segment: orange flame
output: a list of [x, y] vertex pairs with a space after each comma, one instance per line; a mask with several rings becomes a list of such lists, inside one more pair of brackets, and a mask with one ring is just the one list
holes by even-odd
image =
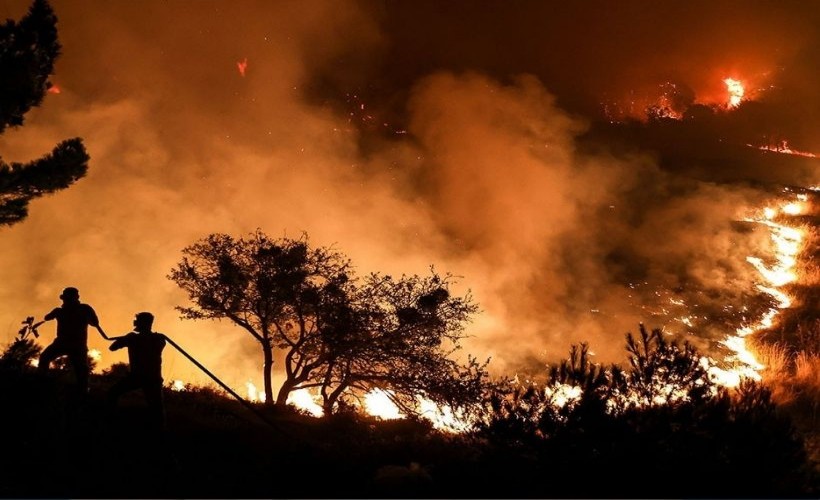
[[731, 78], [725, 78], [723, 81], [726, 85], [729, 96], [727, 107], [734, 108], [740, 104], [745, 94], [745, 89], [743, 83], [739, 80]]
[[237, 61], [236, 65], [240, 75], [245, 78], [247, 68], [248, 66], [248, 61], [247, 57], [241, 61]]
[[737, 387], [743, 378], [762, 379], [759, 373], [764, 367], [746, 346], [745, 337], [757, 331], [771, 327], [779, 310], [791, 306], [792, 299], [778, 288], [798, 280], [793, 268], [797, 263], [797, 257], [802, 247], [805, 232], [800, 229], [776, 223], [772, 220], [779, 214], [792, 216], [802, 214], [806, 196], [798, 195], [797, 200], [784, 203], [776, 209], [768, 207], [763, 210], [762, 218], [750, 218], [745, 220], [770, 227], [770, 236], [775, 248], [775, 264], [767, 267], [761, 258], [750, 256], [746, 260], [753, 265], [766, 283], [758, 285], [758, 289], [778, 300], [778, 305], [766, 312], [756, 325], [739, 328], [734, 336], [727, 337], [720, 343], [734, 353], [725, 359], [731, 362], [737, 361], [740, 365], [728, 370], [711, 365], [708, 370], [716, 383], [729, 387]]
[[314, 396], [311, 395], [307, 389], [298, 389], [298, 390], [291, 392], [286, 402], [295, 406], [303, 410], [307, 411], [312, 415], [316, 417], [321, 417], [324, 413], [322, 407], [316, 403]]
[[390, 399], [389, 393], [379, 389], [375, 389], [365, 395], [364, 403], [365, 409], [370, 415], [379, 417], [383, 419], [394, 419], [403, 418], [405, 415], [400, 412], [398, 408]]
[[817, 157], [817, 155], [813, 153], [804, 151], [795, 150], [789, 147], [788, 142], [789, 141], [783, 140], [775, 146], [765, 145], [767, 146], [759, 146], [758, 149], [765, 151], [773, 152], [783, 154], [813, 158]]

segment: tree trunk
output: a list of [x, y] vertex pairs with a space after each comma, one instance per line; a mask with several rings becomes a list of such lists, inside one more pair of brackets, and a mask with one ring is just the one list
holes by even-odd
[[293, 388], [297, 384], [291, 379], [286, 379], [283, 383], [278, 393], [276, 403], [279, 406], [283, 406], [287, 404], [287, 399], [289, 395]]
[[266, 406], [273, 406], [272, 374], [273, 360], [272, 346], [269, 340], [265, 339], [262, 343], [264, 357], [263, 374], [265, 401]]

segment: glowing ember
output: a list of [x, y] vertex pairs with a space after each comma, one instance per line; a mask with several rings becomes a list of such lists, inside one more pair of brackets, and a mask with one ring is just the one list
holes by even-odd
[[54, 94], [59, 94], [61, 93], [61, 89], [56, 85], [51, 85], [53, 86], [49, 87], [48, 92]]
[[722, 80], [726, 85], [729, 96], [728, 108], [732, 108], [737, 107], [741, 102], [745, 93], [744, 85], [740, 80], [729, 78]]
[[247, 58], [245, 58], [241, 61], [237, 61], [236, 65], [239, 73], [242, 77], [245, 77], [248, 64], [248, 62]]

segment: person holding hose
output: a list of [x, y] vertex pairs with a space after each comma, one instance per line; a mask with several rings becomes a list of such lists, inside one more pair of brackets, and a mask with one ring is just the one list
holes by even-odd
[[33, 329], [46, 321], [57, 320], [56, 336], [53, 342], [42, 351], [38, 361], [38, 371], [42, 373], [47, 372], [52, 361], [62, 356], [67, 356], [74, 372], [77, 383], [78, 392], [83, 398], [88, 392], [89, 366], [88, 361], [88, 326], [95, 327], [104, 339], [109, 340], [102, 328], [94, 308], [87, 304], [80, 302], [78, 289], [74, 287], [68, 287], [63, 290], [61, 295], [62, 305], [54, 309], [44, 316], [44, 320], [32, 326]]
[[151, 412], [151, 421], [159, 429], [163, 429], [165, 425], [165, 415], [162, 392], [163, 385], [162, 370], [162, 352], [166, 345], [167, 337], [163, 334], [152, 331], [154, 316], [149, 312], [140, 312], [135, 315], [134, 323], [134, 331], [122, 336], [114, 337], [109, 349], [115, 351], [127, 347], [129, 362], [129, 373], [110, 388], [107, 395], [107, 401], [109, 408], [115, 407], [120, 397], [124, 394], [133, 390], [141, 389]]

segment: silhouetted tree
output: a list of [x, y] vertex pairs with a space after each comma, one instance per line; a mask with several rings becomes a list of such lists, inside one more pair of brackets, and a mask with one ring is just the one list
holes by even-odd
[[422, 396], [439, 405], [445, 405], [454, 410], [476, 403], [480, 399], [486, 373], [485, 366], [470, 356], [464, 365], [450, 357], [460, 348], [465, 326], [477, 308], [469, 295], [455, 296], [450, 293], [453, 276], [441, 276], [431, 269], [429, 276], [403, 275], [399, 278], [373, 273], [366, 277], [361, 284], [355, 283], [351, 300], [337, 321], [326, 321], [327, 328], [319, 339], [325, 347], [323, 354], [327, 360], [309, 375], [301, 387], [320, 387], [325, 414], [329, 414], [342, 396], [361, 396], [376, 388], [383, 390], [394, 403], [406, 413], [418, 414], [418, 397]]
[[547, 407], [551, 402], [542, 386], [534, 382], [522, 383], [516, 379], [505, 377], [486, 386], [484, 397], [485, 412], [475, 422], [476, 430], [490, 438], [492, 442], [503, 443], [508, 446], [519, 446], [535, 438], [540, 438], [544, 437], [539, 425]]
[[[700, 356], [691, 345], [668, 341], [660, 330], [648, 331], [641, 326], [639, 338], [627, 333], [628, 365], [622, 368], [614, 366], [605, 369], [590, 362], [585, 345], [571, 347], [570, 357], [551, 367], [546, 385], [495, 386], [488, 394], [489, 413], [476, 429], [491, 444], [490, 455], [497, 467], [512, 471], [533, 470], [532, 478], [522, 475], [528, 492], [551, 496], [628, 497], [637, 498], [664, 496], [686, 497], [699, 496], [787, 497], [802, 496], [811, 491], [812, 472], [801, 441], [787, 416], [773, 404], [768, 389], [748, 379], [733, 390], [713, 386], [700, 363]], [[579, 477], [596, 477], [596, 481], [580, 485], [564, 479]]]
[[642, 323], [639, 327], [640, 337], [636, 339], [630, 332], [626, 336], [626, 347], [630, 369], [626, 370], [616, 370], [613, 377], [618, 393], [616, 408], [621, 410], [631, 407], [644, 407], [656, 405], [670, 405], [688, 401], [700, 401], [710, 396], [713, 391], [713, 385], [709, 379], [707, 368], [701, 363], [700, 357], [693, 346], [687, 342], [681, 343], [668, 341], [660, 329], [654, 329], [649, 333]]
[[345, 300], [350, 263], [340, 254], [325, 248], [310, 249], [306, 234], [299, 240], [285, 238], [273, 240], [258, 230], [247, 238], [236, 239], [226, 234], [213, 234], [182, 250], [184, 257], [168, 277], [187, 292], [194, 306], [177, 308], [185, 319], [228, 319], [248, 332], [261, 344], [264, 358], [263, 371], [265, 402], [272, 405], [274, 401], [271, 379], [274, 347], [286, 350], [286, 380], [276, 399], [276, 404], [285, 404], [287, 396], [303, 377], [326, 359], [306, 354], [321, 347], [318, 337], [324, 326], [326, 305]]
[[473, 358], [461, 365], [448, 357], [460, 346], [464, 324], [476, 308], [469, 297], [451, 296], [449, 289], [451, 276], [442, 277], [432, 271], [429, 277], [403, 276], [399, 279], [373, 273], [361, 282], [353, 276], [350, 261], [339, 253], [326, 248], [310, 248], [306, 234], [301, 240], [283, 239], [273, 240], [258, 231], [247, 238], [236, 239], [222, 234], [214, 234], [183, 250], [185, 257], [168, 276], [188, 293], [195, 307], [180, 307], [183, 317], [193, 319], [228, 319], [245, 329], [263, 345], [266, 402], [273, 403], [271, 377], [274, 349], [281, 351], [284, 379], [275, 399], [276, 405], [284, 405], [291, 391], [303, 388], [319, 388], [327, 415], [346, 398], [360, 396], [374, 388], [384, 389], [401, 408], [413, 413], [421, 395], [439, 404], [462, 405], [468, 400], [477, 401], [486, 372]]
[[[53, 72], [54, 62], [61, 50], [57, 35], [57, 19], [47, 0], [34, 0], [27, 13], [19, 22], [8, 20], [0, 26], [0, 134], [8, 128], [23, 125], [25, 115], [32, 107], [40, 106], [45, 94], [52, 85], [48, 79]], [[24, 219], [28, 213], [28, 204], [32, 199], [66, 188], [86, 174], [89, 158], [80, 138], [74, 138], [60, 142], [48, 155], [28, 163], [7, 163], [0, 158], [0, 225], [11, 225]]]

